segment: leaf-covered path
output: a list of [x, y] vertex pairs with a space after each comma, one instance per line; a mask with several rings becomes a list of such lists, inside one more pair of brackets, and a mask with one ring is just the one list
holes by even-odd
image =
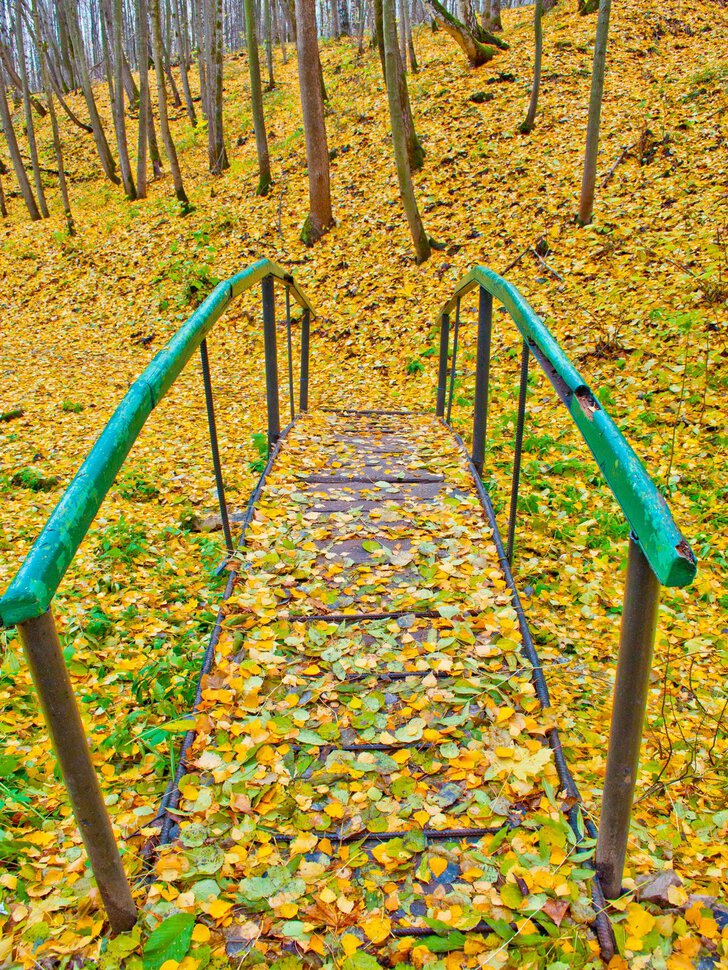
[[162, 898], [224, 933], [229, 955], [268, 965], [301, 951], [337, 955], [347, 968], [389, 966], [411, 961], [415, 947], [491, 967], [534, 966], [580, 954], [583, 963], [598, 956], [588, 845], [569, 774], [557, 771], [553, 748], [558, 743], [531, 652], [523, 649], [523, 633], [489, 521], [464, 451], [450, 430], [431, 415], [320, 411], [297, 421], [282, 443], [250, 523], [236, 580], [223, 609], [213, 665], [203, 680], [194, 741], [188, 751], [169, 843], [159, 848], [150, 900], [158, 910]]

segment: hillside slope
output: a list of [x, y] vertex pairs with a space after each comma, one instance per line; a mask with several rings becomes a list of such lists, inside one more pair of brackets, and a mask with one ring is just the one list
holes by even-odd
[[[725, 415], [728, 260], [728, 10], [715, 2], [626, 0], [614, 6], [594, 227], [574, 226], [586, 121], [594, 19], [577, 17], [573, 0], [561, 0], [545, 19], [544, 78], [536, 129], [527, 137], [516, 132], [527, 107], [533, 51], [530, 9], [503, 14], [510, 50], [473, 72], [444, 33], [416, 33], [421, 72], [409, 80], [415, 116], [428, 156], [415, 182], [426, 228], [446, 248], [417, 268], [399, 201], [378, 57], [345, 41], [323, 45], [336, 228], [310, 251], [297, 238], [306, 209], [305, 153], [294, 60], [276, 60], [277, 88], [265, 96], [275, 186], [269, 198], [255, 198], [255, 153], [244, 59], [228, 59], [224, 97], [233, 168], [219, 180], [206, 173], [204, 134], [192, 132], [182, 114], [172, 123], [194, 212], [180, 219], [168, 176], [152, 186], [150, 199], [130, 205], [96, 174], [91, 143], [62, 121], [78, 236], [67, 238], [53, 189], [50, 222], [29, 224], [16, 197], [0, 230], [0, 413], [22, 408], [23, 416], [0, 424], [0, 587], [6, 583], [125, 389], [189, 313], [199, 291], [264, 255], [292, 269], [320, 312], [314, 327], [313, 404], [430, 408], [434, 401], [437, 308], [475, 262], [504, 271], [545, 319], [665, 491], [701, 562], [694, 586], [664, 595], [627, 881], [666, 868], [680, 877], [665, 912], [625, 897], [617, 921], [624, 956], [614, 966], [688, 968], [701, 950], [728, 961], [726, 935], [694, 893], [727, 899], [726, 722], [726, 548]], [[159, 728], [189, 709], [198, 665], [221, 586], [210, 573], [220, 553], [216, 538], [187, 531], [190, 515], [215, 507], [199, 373], [191, 366], [147, 427], [62, 588], [56, 604], [70, 663], [129, 870], [139, 877], [141, 849], [162, 792], [179, 735]], [[555, 700], [554, 712], [588, 811], [599, 815], [627, 536], [620, 513], [542, 382], [531, 389], [516, 569]], [[97, 962], [105, 931], [17, 639], [2, 633], [0, 744], [1, 965], [31, 967], [73, 954]], [[225, 464], [232, 503], [242, 508], [257, 477], [253, 435], [266, 429], [259, 306], [245, 300], [222, 320], [210, 342]], [[488, 472], [497, 488], [510, 470], [516, 340], [499, 313]], [[454, 420], [467, 434], [473, 375], [459, 386]], [[174, 898], [173, 885], [151, 895], [160, 914]], [[472, 335], [464, 337], [464, 367], [472, 372]], [[41, 149], [50, 168], [49, 130], [40, 128]], [[407, 958], [417, 965], [440, 958], [419, 951]], [[213, 960], [221, 921], [211, 917]], [[542, 238], [545, 264], [528, 251]], [[494, 967], [472, 954], [467, 965]]]

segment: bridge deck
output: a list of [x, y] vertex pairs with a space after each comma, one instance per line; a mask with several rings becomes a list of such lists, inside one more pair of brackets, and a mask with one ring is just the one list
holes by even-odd
[[[171, 890], [175, 907], [208, 915], [244, 966], [309, 952], [340, 961], [359, 945], [383, 966], [422, 961], [425, 951], [447, 956], [447, 966], [540, 966], [577, 952], [597, 954], [591, 880], [576, 833], [573, 792], [565, 792], [548, 740], [552, 717], [539, 703], [511, 595], [466, 456], [449, 429], [432, 416], [318, 412], [298, 420], [282, 444], [250, 524], [237, 580], [226, 605], [212, 670], [203, 680], [194, 742], [187, 753], [172, 841], [159, 849], [152, 897]], [[348, 966], [376, 966], [357, 957]]]

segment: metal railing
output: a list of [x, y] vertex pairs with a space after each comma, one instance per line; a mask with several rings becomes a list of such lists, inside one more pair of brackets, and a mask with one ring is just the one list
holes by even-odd
[[220, 284], [210, 294], [129, 389], [55, 509], [0, 601], [0, 621], [5, 627], [17, 626], [64, 780], [112, 930], [117, 933], [132, 928], [138, 915], [99, 785], [50, 606], [63, 577], [148, 417], [199, 348], [212, 456], [222, 527], [228, 554], [234, 551], [218, 445], [212, 384], [206, 338], [232, 299], [261, 282], [262, 294], [269, 451], [281, 435], [274, 288], [278, 282], [286, 291], [286, 339], [291, 420], [295, 415], [290, 301], [291, 295], [301, 307], [299, 410], [308, 409], [310, 323], [314, 311], [289, 274], [265, 258]]
[[[595, 861], [605, 895], [610, 899], [620, 895], [645, 713], [657, 619], [660, 586], [686, 586], [695, 578], [696, 560], [688, 543], [676, 527], [667, 505], [628, 443], [541, 320], [513, 285], [487, 268], [477, 266], [461, 280], [440, 314], [440, 343], [437, 415], [450, 424], [456, 374], [462, 298], [477, 288], [479, 293], [472, 450], [471, 460], [479, 476], [483, 470], [486, 448], [494, 296], [504, 305], [522, 337], [520, 379], [506, 550], [507, 563], [512, 565], [526, 412], [529, 365], [531, 356], [538, 362], [586, 442], [631, 527], [618, 659], [605, 782]], [[452, 351], [450, 356], [450, 316], [455, 309]]]

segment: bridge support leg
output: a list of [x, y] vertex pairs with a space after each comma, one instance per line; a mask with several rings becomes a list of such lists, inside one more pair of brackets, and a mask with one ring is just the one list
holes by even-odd
[[448, 368], [449, 336], [449, 314], [444, 313], [441, 318], [439, 364], [436, 415], [443, 418], [445, 414], [445, 408]]
[[597, 869], [605, 896], [614, 899], [620, 895], [629, 831], [629, 826], [645, 717], [659, 602], [659, 582], [634, 536], [630, 540], [619, 649], [605, 783], [596, 854]]
[[475, 386], [472, 457], [473, 465], [481, 476], [484, 462], [487, 430], [489, 375], [491, 345], [493, 298], [491, 294], [481, 287], [479, 291], [479, 306]]
[[200, 345], [200, 355], [205, 397], [212, 458], [223, 533], [228, 553], [232, 555], [234, 551], [234, 547], [229, 520], [219, 448], [214, 407], [214, 402], [207, 344], [205, 338]]
[[275, 323], [274, 283], [272, 275], [262, 279], [263, 322], [268, 424], [268, 444], [270, 453], [280, 436], [279, 395], [276, 334]]
[[304, 309], [302, 317], [301, 340], [300, 382], [299, 397], [299, 409], [304, 412], [308, 410], [309, 361], [310, 341], [310, 310]]
[[91, 754], [75, 699], [52, 614], [48, 611], [42, 615], [20, 624], [18, 629], [66, 787], [69, 793], [75, 818], [85, 845], [111, 927], [113, 932], [126, 932], [136, 923], [137, 913], [92, 762]]

